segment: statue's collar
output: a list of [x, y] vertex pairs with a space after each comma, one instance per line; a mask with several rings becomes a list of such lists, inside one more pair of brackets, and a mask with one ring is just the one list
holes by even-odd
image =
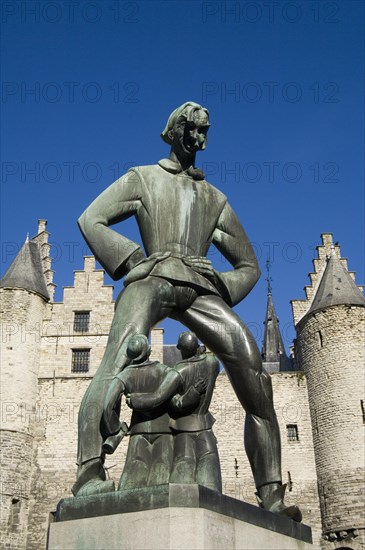
[[207, 355], [204, 353], [202, 354], [193, 356], [189, 358], [187, 358], [183, 360], [176, 364], [179, 365], [186, 364], [194, 362], [203, 361], [201, 360], [206, 359]]
[[191, 177], [195, 180], [204, 180], [205, 177], [203, 172], [197, 168], [190, 168], [184, 172], [179, 164], [175, 162], [170, 159], [161, 159], [158, 163], [160, 167], [169, 172], [175, 174], [183, 173]]

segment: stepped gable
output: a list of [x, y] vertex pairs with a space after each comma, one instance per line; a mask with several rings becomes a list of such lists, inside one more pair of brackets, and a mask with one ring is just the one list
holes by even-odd
[[40, 252], [42, 266], [47, 288], [48, 293], [50, 297], [50, 301], [53, 302], [55, 290], [56, 286], [53, 281], [54, 276], [54, 272], [52, 269], [52, 258], [50, 255], [51, 245], [49, 242], [49, 234], [47, 230], [47, 220], [43, 219], [38, 219], [38, 231], [36, 235], [31, 239], [38, 244]]
[[50, 300], [43, 271], [43, 267], [38, 244], [36, 242], [27, 239], [22, 248], [10, 266], [0, 282], [0, 287], [5, 288], [18, 288], [28, 290], [37, 293], [48, 301]]
[[314, 309], [318, 310], [317, 304], [322, 303], [318, 309], [332, 305], [363, 305], [362, 294], [363, 287], [360, 285], [356, 285], [354, 272], [348, 270], [347, 259], [342, 257], [340, 247], [338, 242], [334, 243], [332, 233], [321, 233], [322, 244], [316, 247], [317, 253], [317, 257], [313, 259], [313, 271], [309, 273], [310, 283], [304, 287], [305, 293], [305, 299], [291, 300], [294, 321], [295, 327], [309, 312], [313, 313]]

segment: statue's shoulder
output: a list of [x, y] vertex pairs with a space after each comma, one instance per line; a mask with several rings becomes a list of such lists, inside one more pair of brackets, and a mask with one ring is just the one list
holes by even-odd
[[203, 361], [206, 356], [204, 355], [198, 355], [200, 356], [195, 356], [187, 358], [181, 361], [174, 366], [174, 370], [181, 371], [185, 369], [188, 369]]
[[157, 164], [152, 164], [154, 165], [149, 165], [135, 166], [130, 168], [128, 172], [133, 172], [140, 175], [145, 177], [146, 176], [154, 174], [161, 172], [161, 167]]
[[216, 369], [219, 373], [219, 362], [215, 355], [214, 355], [210, 353], [205, 356], [205, 364], [209, 366], [209, 368], [215, 371]]
[[137, 177], [142, 187], [150, 187], [152, 183], [156, 181], [160, 181], [165, 171], [157, 164], [149, 165], [136, 166], [132, 167], [128, 170], [127, 175], [132, 175], [132, 177]]
[[225, 194], [213, 185], [205, 180], [203, 180], [204, 184], [208, 187], [212, 194], [214, 194], [219, 202], [223, 202], [223, 203], [227, 202], [227, 198]]
[[173, 369], [180, 373], [185, 369], [188, 368], [191, 363], [190, 359], [187, 359], [183, 360], [174, 365]]

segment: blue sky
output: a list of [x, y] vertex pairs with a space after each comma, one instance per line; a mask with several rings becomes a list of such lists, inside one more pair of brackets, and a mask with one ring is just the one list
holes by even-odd
[[[53, 249], [57, 301], [62, 299], [62, 286], [73, 284], [73, 269], [81, 269], [86, 250], [75, 220], [99, 193], [132, 165], [151, 164], [168, 155], [168, 148], [159, 137], [170, 111], [188, 99], [204, 104], [210, 111], [211, 125], [207, 149], [198, 155], [196, 164], [206, 170], [207, 179], [227, 195], [255, 247], [264, 275], [246, 300], [235, 309], [250, 326], [261, 346], [266, 302], [265, 261], [270, 254], [273, 295], [287, 348], [294, 334], [289, 300], [305, 297], [303, 291], [321, 233], [332, 232], [359, 283], [365, 282], [363, 258], [364, 242], [364, 3], [356, 1], [320, 2], [235, 2], [165, 1], [130, 2], [104, 1], [47, 2], [2, 2], [2, 166], [1, 273], [6, 270], [27, 236], [36, 234], [38, 218], [47, 218]], [[181, 327], [173, 321], [164, 322], [167, 342], [174, 343]], [[135, 223], [129, 220], [118, 227], [121, 232], [140, 241]], [[210, 256], [217, 269], [228, 269], [219, 253], [212, 251]], [[123, 287], [117, 282], [116, 293]]]

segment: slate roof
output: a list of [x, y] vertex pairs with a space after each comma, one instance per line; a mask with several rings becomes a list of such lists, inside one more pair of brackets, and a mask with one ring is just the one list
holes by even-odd
[[28, 290], [35, 292], [48, 300], [50, 299], [45, 280], [41, 258], [38, 244], [35, 241], [27, 240], [1, 280], [0, 281], [0, 287], [5, 288], [18, 288]]
[[336, 305], [355, 305], [365, 307], [365, 299], [362, 293], [348, 272], [342, 264], [339, 258], [333, 253], [327, 260], [327, 264], [321, 279], [315, 296], [307, 314], [313, 313], [321, 309]]
[[290, 360], [287, 356], [280, 331], [279, 327], [279, 323], [274, 306], [271, 293], [269, 290], [268, 295], [266, 317], [264, 322], [265, 328], [263, 345], [262, 350], [263, 363], [270, 363], [270, 372], [292, 370], [292, 366]]

